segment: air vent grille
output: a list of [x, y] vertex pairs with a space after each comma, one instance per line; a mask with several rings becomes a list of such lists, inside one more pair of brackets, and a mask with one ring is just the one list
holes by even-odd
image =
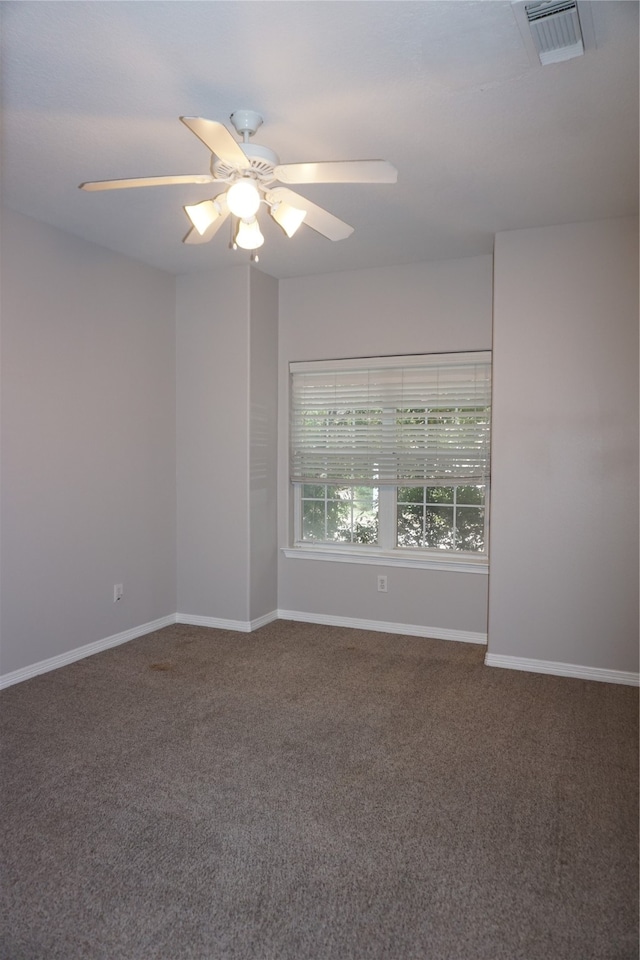
[[555, 63], [581, 55], [585, 52], [576, 2], [558, 2], [554, 0], [547, 2], [542, 2], [525, 5], [527, 19], [529, 23], [533, 40], [542, 64]]
[[576, 3], [572, 0], [560, 0], [560, 2], [555, 2], [555, 0], [549, 0], [549, 2], [545, 2], [541, 0], [541, 2], [526, 5], [527, 17], [530, 23], [534, 20], [551, 16], [555, 14], [571, 11], [576, 9]]

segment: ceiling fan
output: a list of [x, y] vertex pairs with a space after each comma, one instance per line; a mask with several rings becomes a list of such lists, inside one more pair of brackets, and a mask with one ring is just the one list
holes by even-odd
[[396, 183], [398, 171], [388, 162], [381, 160], [329, 161], [280, 164], [278, 156], [269, 148], [248, 142], [264, 120], [256, 111], [240, 110], [231, 114], [230, 120], [243, 142], [239, 144], [223, 123], [196, 117], [179, 118], [211, 151], [211, 174], [200, 174], [97, 181], [80, 183], [80, 189], [91, 191], [180, 184], [210, 184], [213, 192], [212, 198], [183, 207], [192, 225], [182, 242], [189, 244], [209, 242], [231, 214], [234, 218], [231, 245], [254, 252], [265, 242], [256, 216], [262, 202], [288, 237], [292, 237], [302, 222], [333, 242], [343, 239], [353, 233], [353, 227], [289, 188], [289, 184], [336, 183]]

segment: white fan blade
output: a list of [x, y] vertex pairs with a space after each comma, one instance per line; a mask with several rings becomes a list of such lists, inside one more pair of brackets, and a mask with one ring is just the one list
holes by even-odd
[[186, 175], [129, 179], [123, 179], [87, 182], [80, 184], [78, 188], [88, 191], [97, 191], [138, 187], [144, 187], [183, 184], [209, 184], [217, 181], [211, 174], [199, 175]]
[[393, 183], [397, 182], [397, 170], [389, 162], [382, 160], [356, 160], [352, 161], [337, 161], [282, 164], [275, 167], [274, 174], [275, 178], [281, 182], [289, 184], [316, 183]]
[[[183, 239], [183, 243], [188, 244], [204, 243], [210, 241], [227, 219], [230, 213], [226, 201], [226, 196], [224, 195], [214, 201], [206, 200], [195, 206], [202, 208], [204, 215], [204, 221], [209, 220], [208, 224], [201, 234], [195, 224]], [[185, 207], [185, 211], [192, 223], [194, 221]]]
[[224, 125], [218, 122], [196, 117], [180, 117], [181, 121], [220, 159], [243, 169], [250, 167], [249, 161], [239, 145]]
[[347, 238], [353, 233], [354, 228], [304, 197], [284, 187], [277, 187], [266, 194], [266, 198], [269, 203], [275, 203], [279, 201], [284, 201], [297, 208], [304, 210], [306, 214], [304, 223], [330, 240], [335, 241]]

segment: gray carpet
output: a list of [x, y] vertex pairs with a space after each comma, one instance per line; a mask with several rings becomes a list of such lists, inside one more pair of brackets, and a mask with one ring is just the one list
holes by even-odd
[[638, 957], [637, 689], [483, 667], [483, 647], [280, 621], [249, 635], [187, 626], [171, 627], [13, 687], [2, 693], [3, 807], [1, 822], [3, 861], [1, 959], [6, 960], [417, 960], [628, 960]]

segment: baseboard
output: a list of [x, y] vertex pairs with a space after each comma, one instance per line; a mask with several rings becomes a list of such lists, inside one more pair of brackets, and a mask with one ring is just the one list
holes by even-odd
[[[250, 621], [231, 620], [178, 613], [155, 620], [0, 676], [1, 689], [50, 671], [176, 623], [187, 624], [249, 633], [277, 619], [344, 627], [396, 634], [487, 645], [487, 634], [419, 625], [379, 621], [278, 609]], [[635, 686], [640, 686], [640, 674], [631, 672], [549, 661], [494, 654], [487, 652], [484, 665], [515, 670]]]
[[176, 614], [175, 622], [182, 624], [207, 627], [249, 633], [279, 618], [279, 612], [274, 610], [260, 617], [250, 621], [243, 621], [218, 618], [180, 613]]
[[58, 668], [163, 628], [176, 623], [176, 614], [171, 615], [155, 620], [108, 637], [79, 647], [67, 652], [0, 676], [0, 689], [4, 688]]
[[585, 666], [581, 665], [493, 654], [488, 652], [485, 657], [485, 665], [529, 672], [581, 679], [636, 686], [640, 686], [640, 674], [631, 672]]
[[285, 610], [278, 610], [278, 619], [289, 620], [326, 625], [338, 626], [389, 633], [486, 645], [488, 634], [419, 625], [367, 620], [363, 619]]

